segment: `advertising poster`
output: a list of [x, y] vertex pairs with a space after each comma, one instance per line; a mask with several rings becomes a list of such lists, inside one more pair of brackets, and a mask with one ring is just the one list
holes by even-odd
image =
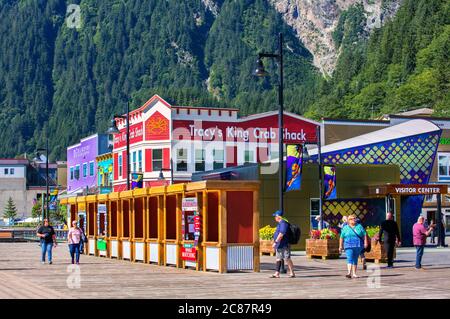
[[336, 167], [331, 165], [325, 165], [324, 168], [324, 197], [322, 197], [326, 200], [333, 200], [337, 198], [336, 189]]
[[143, 188], [143, 174], [141, 173], [132, 173], [132, 184], [131, 188], [133, 189], [138, 188]]
[[285, 190], [286, 192], [296, 190], [300, 190], [301, 185], [302, 163], [302, 149], [303, 149], [302, 145], [287, 145], [286, 171], [286, 181]]

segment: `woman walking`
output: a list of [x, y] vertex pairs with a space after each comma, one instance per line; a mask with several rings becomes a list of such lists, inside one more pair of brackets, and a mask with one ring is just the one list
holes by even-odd
[[77, 225], [77, 221], [74, 220], [72, 223], [72, 227], [70, 229], [68, 233], [68, 237], [69, 249], [71, 257], [72, 264], [74, 264], [76, 259], [76, 264], [78, 265], [79, 264], [80, 254], [80, 244], [82, 235], [82, 231], [81, 230]]
[[348, 272], [346, 276], [348, 278], [359, 278], [356, 273], [358, 261], [358, 258], [363, 250], [367, 247], [368, 244], [366, 236], [366, 232], [362, 225], [356, 223], [356, 215], [353, 214], [348, 217], [348, 224], [343, 227], [340, 237], [340, 243], [339, 248], [341, 252], [345, 249], [347, 260], [347, 264]]

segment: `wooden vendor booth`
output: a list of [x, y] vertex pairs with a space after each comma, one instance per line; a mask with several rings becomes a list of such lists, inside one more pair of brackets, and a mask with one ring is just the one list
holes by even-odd
[[102, 195], [70, 198], [60, 203], [71, 206], [70, 221], [82, 218], [89, 242], [86, 252], [93, 255], [181, 268], [188, 268], [205, 271], [209, 270], [221, 272], [248, 270], [259, 271], [259, 181], [230, 181], [208, 180], [199, 182], [130, 190]]

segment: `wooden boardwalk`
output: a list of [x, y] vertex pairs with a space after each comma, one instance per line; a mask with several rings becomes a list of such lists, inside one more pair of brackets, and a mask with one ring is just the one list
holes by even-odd
[[424, 259], [425, 271], [413, 270], [414, 252], [410, 248], [397, 253], [398, 267], [391, 270], [384, 269], [384, 264], [378, 271], [379, 277], [372, 272], [360, 271], [361, 278], [350, 280], [345, 278], [346, 264], [343, 258], [336, 260], [309, 260], [304, 256], [294, 256], [297, 278], [271, 279], [274, 257], [261, 256], [261, 273], [235, 273], [221, 274], [209, 272], [201, 272], [121, 261], [89, 256], [81, 256], [80, 282], [70, 268], [67, 245], [59, 245], [54, 251], [54, 265], [41, 265], [39, 261], [40, 249], [36, 243], [0, 243], [0, 298], [122, 298], [264, 298], [436, 298], [450, 298], [450, 249], [426, 249]]

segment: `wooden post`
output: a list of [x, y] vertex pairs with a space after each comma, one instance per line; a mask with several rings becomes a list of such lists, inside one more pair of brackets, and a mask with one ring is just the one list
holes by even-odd
[[123, 213], [123, 199], [119, 199], [118, 203], [117, 222], [117, 237], [118, 255], [117, 259], [122, 259], [122, 247], [123, 227], [123, 217], [122, 219]]
[[198, 251], [199, 257], [197, 267], [197, 271], [201, 263], [202, 267], [202, 271], [206, 271], [206, 248], [203, 244], [207, 241], [208, 235], [207, 231], [208, 219], [208, 201], [207, 192], [205, 189], [201, 194], [200, 192], [198, 197], [200, 197], [200, 193], [202, 196], [202, 203], [201, 210], [199, 210], [200, 217], [202, 230], [201, 242], [199, 242], [199, 253]]
[[149, 229], [148, 225], [149, 219], [149, 196], [148, 195], [144, 197], [143, 198], [144, 209], [143, 212], [143, 223], [142, 227], [144, 227], [143, 232], [144, 252], [144, 263], [148, 263], [149, 259], [149, 249], [148, 251], [149, 243], [148, 245], [147, 240], [149, 237]]
[[136, 240], [135, 233], [136, 224], [135, 226], [136, 219], [135, 216], [135, 201], [136, 199], [134, 197], [129, 199], [129, 223], [130, 233], [129, 231], [130, 236], [129, 240], [130, 244], [130, 261], [135, 262], [135, 247], [136, 243], [135, 238]]
[[163, 246], [161, 250], [160, 258], [161, 260], [161, 265], [165, 266], [166, 264], [166, 214], [166, 194], [163, 195], [158, 197], [162, 200], [161, 207], [161, 214], [157, 214], [160, 219], [161, 227], [161, 242]]
[[253, 244], [254, 248], [253, 250], [254, 254], [253, 259], [253, 265], [255, 273], [260, 271], [260, 253], [259, 230], [259, 191], [253, 191]]
[[223, 273], [227, 271], [227, 204], [226, 206], [227, 200], [227, 196], [226, 191], [220, 189], [219, 198], [219, 245], [220, 249], [219, 256], [219, 273]]
[[181, 230], [182, 208], [182, 199], [183, 195], [181, 192], [180, 194], [176, 194], [176, 255], [177, 253], [176, 260], [176, 267], [178, 268], [182, 268], [183, 266], [181, 260], [181, 247], [182, 241]]

